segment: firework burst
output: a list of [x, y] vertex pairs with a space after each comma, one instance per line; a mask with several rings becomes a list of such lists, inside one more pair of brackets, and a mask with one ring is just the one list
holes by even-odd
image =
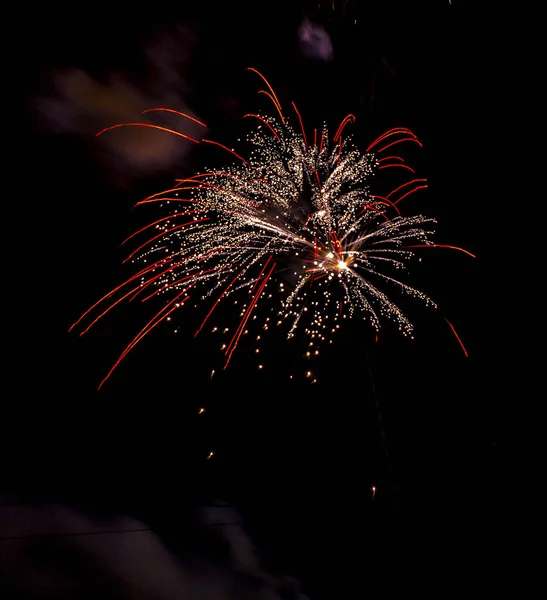
[[[285, 328], [288, 339], [301, 333], [309, 337], [307, 356], [317, 354], [320, 343], [330, 343], [343, 318], [365, 318], [377, 331], [386, 318], [394, 321], [404, 335], [412, 335], [413, 325], [387, 293], [396, 290], [434, 306], [434, 302], [422, 292], [401, 281], [401, 276], [419, 248], [447, 247], [471, 254], [460, 248], [433, 243], [435, 220], [419, 215], [403, 216], [398, 205], [409, 195], [426, 186], [426, 180], [414, 177], [414, 170], [390, 149], [401, 143], [422, 145], [414, 134], [406, 128], [391, 129], [375, 140], [363, 154], [343, 132], [355, 118], [349, 114], [331, 137], [326, 125], [308, 141], [300, 114], [293, 102], [296, 126], [286, 118], [273, 89], [259, 71], [249, 69], [261, 77], [278, 115], [244, 114], [258, 125], [246, 136], [250, 150], [245, 157], [213, 140], [190, 138], [177, 131], [145, 123], [119, 124], [101, 132], [124, 126], [143, 126], [163, 130], [196, 143], [215, 144], [230, 153], [234, 163], [222, 170], [210, 170], [177, 182], [170, 188], [141, 200], [137, 205], [155, 205], [160, 213], [156, 219], [123, 242], [136, 244], [125, 260], [136, 266], [136, 273], [88, 309], [70, 329], [90, 319], [82, 334], [121, 301], [162, 297], [162, 307], [125, 349], [103, 381], [101, 387], [124, 357], [155, 327], [165, 321], [192, 298], [208, 302], [208, 311], [196, 334], [206, 326], [219, 303], [233, 302], [238, 308], [237, 325], [223, 346], [226, 368], [243, 334], [248, 332], [249, 321], [257, 319], [257, 305], [269, 302], [273, 312], [256, 326], [262, 331], [276, 325]], [[410, 173], [412, 178], [383, 197], [374, 194], [369, 187], [380, 170], [394, 167]], [[204, 124], [180, 112], [180, 116]]]

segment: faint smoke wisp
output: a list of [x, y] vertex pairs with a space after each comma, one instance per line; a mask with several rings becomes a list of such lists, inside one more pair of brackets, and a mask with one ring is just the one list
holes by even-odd
[[299, 49], [305, 58], [329, 61], [333, 60], [333, 48], [331, 40], [328, 33], [322, 26], [312, 23], [308, 18], [304, 17], [299, 27], [298, 31]]

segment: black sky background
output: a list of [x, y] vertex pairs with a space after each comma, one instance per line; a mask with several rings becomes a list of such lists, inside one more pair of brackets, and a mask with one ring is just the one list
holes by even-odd
[[[491, 310], [494, 255], [490, 247], [488, 191], [494, 168], [480, 149], [489, 126], [485, 117], [493, 91], [489, 64], [496, 51], [484, 45], [483, 19], [470, 3], [339, 3], [339, 10], [316, 9], [305, 3], [269, 2], [251, 12], [237, 3], [112, 12], [81, 7], [71, 13], [37, 15], [25, 34], [35, 50], [23, 86], [28, 113], [19, 155], [28, 172], [19, 191], [20, 235], [28, 255], [15, 306], [16, 336], [10, 351], [10, 394], [3, 413], [4, 490], [32, 500], [73, 503], [90, 509], [136, 515], [176, 539], [170, 516], [175, 510], [219, 496], [239, 506], [256, 536], [270, 549], [272, 560], [302, 579], [312, 599], [366, 577], [386, 583], [400, 578], [408, 566], [418, 579], [459, 559], [463, 575], [479, 570], [483, 555], [499, 551], [497, 525], [505, 500], [503, 406], [510, 384], [499, 371], [504, 355]], [[131, 206], [179, 175], [175, 166], [162, 173], [114, 181], [90, 144], [101, 142], [52, 132], [41, 125], [35, 99], [47, 94], [52, 72], [75, 66], [100, 80], [113, 70], [126, 72], [138, 84], [143, 78], [142, 49], [146, 39], [184, 22], [196, 36], [185, 71], [184, 103], [209, 125], [208, 137], [228, 144], [240, 132], [239, 116], [266, 106], [257, 93], [261, 82], [244, 69], [251, 65], [265, 74], [286, 107], [294, 99], [310, 129], [326, 119], [334, 128], [349, 111], [356, 115], [355, 138], [362, 146], [390, 127], [408, 126], [425, 145], [411, 154], [419, 176], [428, 177], [429, 188], [416, 194], [407, 208], [438, 218], [438, 242], [465, 247], [479, 258], [443, 250], [425, 257], [416, 275], [419, 286], [439, 303], [439, 312], [424, 311], [419, 302], [403, 304], [418, 330], [413, 343], [387, 328], [376, 344], [371, 332], [346, 331], [313, 368], [321, 375], [317, 384], [288, 380], [288, 374], [305, 369], [278, 340], [263, 371], [257, 371], [255, 356], [241, 348], [229, 371], [209, 379], [218, 357], [216, 341], [206, 334], [195, 340], [189, 335], [156, 331], [134, 350], [99, 393], [96, 386], [147, 317], [131, 307], [118, 310], [83, 338], [66, 331], [87, 307], [123, 279], [121, 242], [139, 221]], [[325, 27], [335, 48], [332, 62], [304, 58], [298, 50], [297, 29], [304, 15]], [[208, 157], [199, 150], [185, 156], [180, 175], [191, 175]], [[443, 316], [456, 325], [470, 355], [464, 357]]]

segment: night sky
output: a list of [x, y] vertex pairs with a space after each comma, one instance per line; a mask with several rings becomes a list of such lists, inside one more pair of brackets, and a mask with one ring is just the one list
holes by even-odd
[[[222, 500], [238, 510], [269, 571], [293, 575], [310, 600], [363, 596], [390, 589], [423, 589], [442, 577], [441, 590], [487, 570], [483, 557], [500, 554], [496, 521], [500, 518], [504, 456], [500, 395], [508, 396], [511, 383], [498, 374], [506, 359], [491, 311], [494, 256], [487, 233], [491, 207], [488, 190], [495, 168], [484, 154], [490, 120], [485, 117], [493, 93], [487, 64], [494, 52], [484, 45], [482, 18], [465, 2], [266, 2], [251, 11], [238, 2], [117, 10], [75, 7], [67, 15], [40, 8], [25, 34], [34, 49], [23, 84], [24, 121], [17, 153], [26, 170], [17, 192], [19, 241], [27, 256], [14, 296], [11, 382], [3, 414], [1, 491], [9, 505], [62, 506], [97, 519], [131, 518], [154, 530], [176, 556], [191, 547], [187, 530], [196, 528], [196, 508]], [[296, 103], [308, 128], [337, 125], [348, 112], [355, 114], [354, 138], [361, 148], [390, 127], [408, 126], [424, 144], [406, 155], [429, 186], [412, 197], [407, 210], [438, 219], [436, 241], [466, 248], [478, 258], [443, 249], [427, 250], [411, 281], [439, 304], [437, 312], [402, 298], [402, 305], [417, 331], [412, 342], [386, 324], [377, 340], [368, 327], [350, 326], [313, 365], [319, 381], [313, 385], [302, 375], [309, 366], [282, 336], [273, 337], [260, 372], [251, 348], [241, 345], [227, 371], [222, 371], [217, 340], [208, 333], [192, 338], [200, 320], [189, 311], [180, 312], [180, 333], [161, 326], [134, 349], [99, 392], [97, 386], [127, 344], [151, 316], [139, 306], [123, 304], [82, 337], [67, 329], [91, 304], [128, 277], [120, 242], [154, 215], [131, 209], [136, 202], [224, 156], [156, 131], [115, 131], [96, 138], [102, 127], [135, 120], [150, 106], [166, 106], [192, 114], [208, 124], [207, 137], [230, 145], [242, 132], [242, 114], [270, 108], [258, 93], [262, 82], [245, 68], [256, 67], [268, 78], [284, 106]], [[18, 560], [7, 562], [11, 594], [23, 594]], [[32, 591], [31, 597], [73, 597], [53, 584]], [[30, 535], [13, 517], [7, 537]], [[102, 597], [125, 598], [129, 592], [104, 586]], [[454, 324], [469, 354], [466, 358], [444, 318]], [[71, 572], [70, 559], [61, 557], [54, 567]], [[303, 24], [318, 37], [306, 42]], [[171, 598], [158, 592], [138, 598]]]

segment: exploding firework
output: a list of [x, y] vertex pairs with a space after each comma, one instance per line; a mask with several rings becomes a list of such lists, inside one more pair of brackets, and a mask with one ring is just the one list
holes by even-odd
[[[220, 143], [205, 139], [198, 140], [171, 129], [145, 123], [118, 124], [101, 132], [124, 126], [143, 126], [167, 131], [197, 143], [215, 144], [230, 153], [234, 163], [221, 170], [210, 170], [179, 181], [170, 188], [145, 198], [136, 205], [155, 205], [160, 211], [158, 218], [132, 235], [124, 242], [136, 244], [125, 260], [136, 266], [136, 273], [93, 305], [70, 329], [90, 319], [82, 334], [123, 300], [162, 298], [161, 308], [126, 348], [102, 382], [101, 387], [121, 361], [151, 331], [192, 299], [208, 303], [206, 314], [196, 333], [201, 332], [220, 303], [233, 302], [237, 309], [237, 325], [222, 347], [227, 367], [242, 336], [249, 331], [249, 322], [258, 320], [257, 305], [269, 302], [271, 311], [255, 325], [260, 332], [275, 326], [285, 328], [287, 338], [302, 334], [309, 337], [307, 356], [318, 354], [321, 343], [330, 343], [344, 318], [366, 319], [377, 331], [385, 318], [394, 321], [404, 335], [412, 335], [413, 325], [388, 294], [394, 290], [414, 297], [433, 307], [435, 303], [425, 294], [400, 280], [419, 248], [447, 247], [471, 254], [461, 248], [436, 244], [433, 240], [435, 220], [420, 215], [402, 216], [399, 206], [404, 199], [426, 185], [426, 180], [414, 177], [414, 171], [391, 149], [402, 143], [422, 145], [414, 134], [407, 128], [394, 128], [381, 135], [362, 153], [344, 132], [355, 116], [347, 115], [332, 137], [325, 125], [308, 140], [301, 116], [293, 102], [295, 126], [284, 114], [276, 94], [262, 74], [251, 68], [262, 79], [277, 114], [244, 114], [258, 125], [246, 136], [250, 149], [245, 158]], [[370, 185], [381, 169], [399, 168], [413, 177], [384, 196], [374, 195]], [[181, 116], [203, 124], [187, 114], [177, 113]]]

